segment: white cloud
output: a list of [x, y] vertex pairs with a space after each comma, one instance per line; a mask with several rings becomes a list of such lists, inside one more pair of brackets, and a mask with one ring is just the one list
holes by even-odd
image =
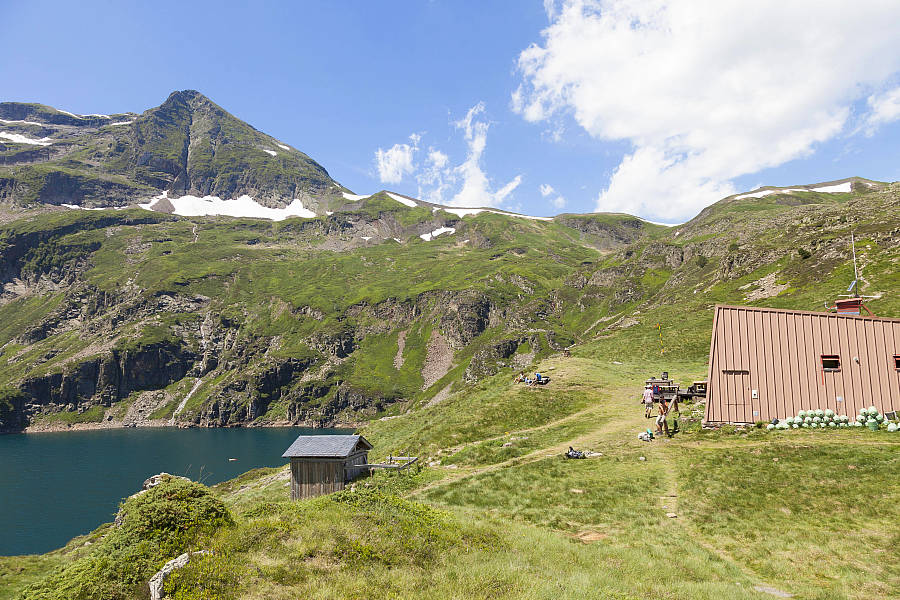
[[484, 102], [479, 102], [467, 112], [466, 116], [455, 124], [457, 128], [463, 131], [468, 150], [466, 161], [453, 169], [454, 174], [462, 180], [462, 187], [448, 203], [452, 206], [500, 206], [521, 182], [522, 176], [518, 175], [498, 190], [493, 192], [489, 179], [481, 166], [481, 160], [487, 145], [487, 135], [490, 124], [479, 118], [485, 111]]
[[873, 94], [867, 100], [870, 111], [866, 123], [867, 135], [872, 135], [877, 127], [900, 119], [900, 86], [898, 86], [879, 94]]
[[376, 163], [381, 181], [387, 183], [400, 183], [405, 175], [414, 175], [418, 188], [418, 197], [429, 202], [454, 206], [483, 206], [498, 207], [509, 198], [522, 181], [522, 176], [518, 175], [498, 189], [494, 189], [494, 185], [482, 166], [482, 160], [487, 144], [487, 139], [490, 123], [484, 120], [485, 104], [480, 102], [466, 112], [463, 118], [453, 124], [456, 129], [462, 132], [467, 150], [465, 161], [452, 166], [449, 155], [433, 147], [428, 148], [424, 161], [415, 162], [422, 136], [415, 134], [410, 136], [411, 144], [396, 144], [388, 150], [378, 149], [375, 154]]
[[400, 183], [405, 175], [411, 174], [414, 170], [413, 157], [418, 148], [418, 144], [422, 136], [415, 133], [408, 136], [412, 144], [395, 144], [387, 150], [378, 148], [375, 153], [375, 159], [380, 181], [384, 183]]
[[[555, 194], [556, 190], [549, 184], [542, 184], [538, 187], [542, 197], [549, 198]], [[554, 198], [550, 199], [550, 202], [554, 208], [561, 209], [566, 205], [566, 200], [561, 194], [557, 194]]]
[[[733, 191], [732, 179], [811, 154], [817, 145], [841, 133], [849, 122], [853, 102], [870, 94], [900, 69], [900, 40], [894, 24], [900, 19], [900, 3], [860, 1], [850, 10], [839, 1], [756, 1], [722, 0], [712, 3], [653, 0], [569, 0], [544, 5], [551, 20], [540, 45], [534, 44], [520, 53], [518, 65], [524, 81], [510, 98], [513, 109], [529, 121], [553, 121], [570, 116], [595, 139], [631, 141], [633, 148], [615, 169], [608, 187], [598, 196], [597, 209], [627, 211], [650, 217], [681, 220]], [[897, 97], [888, 93], [870, 99], [868, 122], [872, 127], [897, 118]]]

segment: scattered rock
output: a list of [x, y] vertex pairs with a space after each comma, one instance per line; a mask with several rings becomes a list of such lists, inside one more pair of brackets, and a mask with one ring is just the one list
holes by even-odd
[[669, 518], [677, 518], [677, 514], [672, 512], [669, 512], [665, 515]]
[[208, 551], [198, 551], [185, 553], [167, 562], [150, 580], [148, 584], [150, 593], [151, 600], [162, 600], [164, 593], [164, 585], [165, 581], [172, 572], [187, 565], [193, 556], [208, 554]]
[[575, 488], [571, 488], [573, 489], [570, 489], [570, 492], [574, 494], [583, 494], [584, 492], [584, 490]]
[[166, 472], [162, 472], [158, 474], [150, 477], [143, 482], [141, 492], [146, 491], [162, 483], [164, 479], [181, 479], [185, 481], [191, 481], [187, 477], [172, 475]]
[[639, 461], [646, 461], [646, 458], [644, 456], [640, 456], [639, 459]]
[[511, 447], [513, 445], [512, 442], [507, 442], [503, 444], [502, 447], [506, 448], [507, 447]]
[[777, 597], [784, 598], [792, 598], [794, 595], [780, 590], [771, 586], [765, 585], [754, 585], [753, 588], [756, 591], [769, 594]]

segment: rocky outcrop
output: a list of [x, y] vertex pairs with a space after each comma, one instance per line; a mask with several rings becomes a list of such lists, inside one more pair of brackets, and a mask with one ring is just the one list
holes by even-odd
[[288, 408], [288, 416], [291, 422], [316, 427], [330, 427], [373, 416], [398, 399], [375, 394], [344, 383], [340, 383], [332, 390], [322, 386], [316, 386], [311, 390], [304, 390], [308, 393], [312, 391], [314, 395], [324, 392], [318, 399], [305, 395], [292, 401]]
[[315, 361], [309, 357], [308, 359], [289, 359], [264, 367], [245, 376], [233, 380], [214, 390], [209, 404], [194, 417], [194, 423], [201, 426], [229, 426], [253, 421], [267, 412], [271, 404], [279, 401], [290, 392], [292, 387], [300, 377]]
[[[540, 344], [540, 339], [537, 335], [506, 339], [496, 342], [476, 352], [473, 356], [464, 374], [464, 379], [468, 382], [474, 382], [485, 377], [491, 376], [499, 372], [501, 368], [508, 367], [523, 368], [529, 366], [536, 354], [536, 349]], [[519, 355], [520, 348], [527, 342], [527, 351]]]
[[447, 338], [452, 349], [458, 350], [466, 346], [476, 337], [486, 330], [491, 324], [492, 311], [493, 305], [488, 297], [478, 293], [470, 293], [453, 299], [446, 306], [446, 311], [439, 321], [441, 330]]
[[72, 410], [85, 403], [98, 402], [106, 406], [124, 398], [134, 391], [160, 388], [181, 379], [192, 369], [197, 357], [180, 343], [166, 341], [127, 349], [114, 349], [102, 356], [76, 364], [61, 372], [25, 379], [19, 387], [28, 400], [28, 407], [35, 412], [55, 412], [59, 410]]
[[20, 278], [27, 262], [29, 273], [36, 275], [50, 272], [52, 268], [61, 266], [65, 262], [59, 259], [78, 250], [83, 250], [80, 255], [87, 255], [91, 250], [82, 246], [60, 246], [55, 240], [76, 232], [120, 225], [134, 225], [160, 222], [170, 217], [146, 212], [140, 215], [110, 214], [104, 213], [87, 220], [81, 219], [50, 228], [42, 229], [25, 228], [21, 229], [7, 228], [0, 239], [0, 284]]
[[6, 433], [21, 432], [27, 425], [27, 420], [25, 414], [25, 406], [28, 398], [21, 392], [15, 389], [4, 389], [0, 388], [0, 433]]

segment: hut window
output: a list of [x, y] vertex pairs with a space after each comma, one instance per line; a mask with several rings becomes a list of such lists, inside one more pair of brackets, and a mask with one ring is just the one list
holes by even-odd
[[822, 355], [821, 358], [822, 363], [822, 367], [824, 371], [839, 371], [841, 367], [840, 362], [840, 357], [837, 355]]
[[894, 363], [894, 368], [898, 370], [900, 370], [900, 355], [894, 355], [893, 359]]

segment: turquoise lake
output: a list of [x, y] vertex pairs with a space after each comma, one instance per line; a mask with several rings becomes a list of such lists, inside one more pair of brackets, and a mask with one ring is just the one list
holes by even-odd
[[0, 555], [43, 553], [62, 546], [72, 537], [90, 532], [101, 524], [113, 520], [120, 501], [139, 490], [145, 478], [163, 471], [211, 485], [234, 477], [253, 468], [287, 464], [281, 455], [299, 434], [349, 433], [345, 430], [294, 428], [243, 428], [207, 429], [148, 428], [0, 435]]

